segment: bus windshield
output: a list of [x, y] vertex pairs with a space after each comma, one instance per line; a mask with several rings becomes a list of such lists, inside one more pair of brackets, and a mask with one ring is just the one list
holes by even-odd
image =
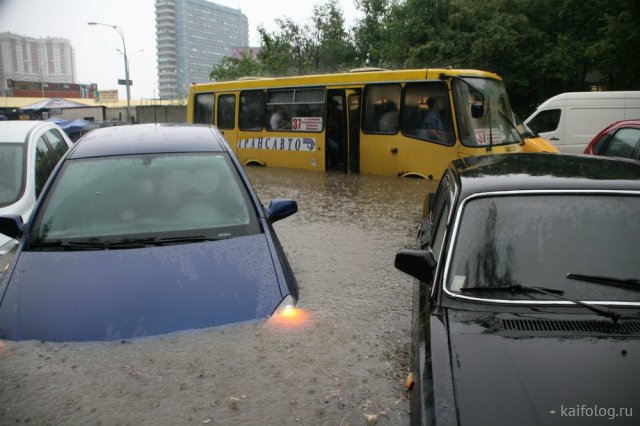
[[511, 108], [505, 87], [502, 81], [483, 78], [465, 78], [455, 78], [453, 85], [456, 102], [459, 135], [463, 145], [473, 147], [516, 143], [523, 141], [517, 129], [515, 115]]

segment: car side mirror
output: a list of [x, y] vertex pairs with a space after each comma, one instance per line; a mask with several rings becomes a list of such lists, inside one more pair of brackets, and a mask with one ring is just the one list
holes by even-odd
[[433, 273], [437, 264], [431, 251], [407, 249], [402, 249], [397, 252], [395, 259], [395, 267], [399, 270], [426, 283], [430, 282], [433, 276]]
[[471, 106], [471, 114], [473, 118], [481, 118], [484, 114], [484, 107], [483, 103], [473, 103]]
[[272, 223], [285, 218], [297, 212], [298, 208], [296, 201], [289, 199], [273, 199], [270, 203], [266, 210], [266, 217], [269, 222]]
[[1, 233], [13, 239], [17, 239], [21, 237], [24, 229], [24, 224], [21, 216], [17, 215], [9, 215], [0, 217], [0, 233]]

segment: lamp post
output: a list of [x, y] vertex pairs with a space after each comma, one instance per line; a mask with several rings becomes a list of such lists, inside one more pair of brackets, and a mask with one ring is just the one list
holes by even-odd
[[130, 86], [129, 71], [128, 60], [126, 50], [126, 46], [124, 36], [122, 31], [119, 27], [115, 25], [111, 25], [97, 22], [88, 22], [88, 25], [100, 25], [112, 28], [119, 34], [122, 40], [123, 46], [123, 53], [125, 69], [125, 83], [126, 87], [127, 107], [127, 123], [131, 124], [130, 95]]

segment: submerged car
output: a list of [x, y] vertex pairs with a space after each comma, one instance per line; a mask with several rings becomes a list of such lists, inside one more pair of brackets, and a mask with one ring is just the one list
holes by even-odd
[[[0, 126], [0, 215], [18, 215], [26, 222], [45, 183], [59, 161], [68, 149], [72, 146], [72, 142], [58, 126], [51, 122], [35, 121], [1, 121]], [[18, 242], [0, 233], [0, 267], [3, 255], [15, 248]]]
[[12, 340], [81, 341], [116, 340], [209, 327], [269, 317], [277, 310], [296, 304], [298, 287], [282, 247], [271, 224], [296, 212], [297, 204], [293, 200], [277, 199], [264, 209], [240, 165], [218, 130], [209, 126], [165, 125], [150, 124], [97, 129], [88, 134], [73, 147], [47, 184], [29, 223], [25, 226], [18, 216], [0, 217], [0, 231], [14, 237], [22, 237], [16, 256], [0, 284], [0, 338]]
[[637, 256], [640, 245], [640, 164], [629, 160], [538, 153], [477, 157], [454, 161], [444, 174], [419, 231], [419, 249], [402, 249], [396, 254], [395, 267], [415, 277], [410, 373], [407, 383], [410, 393], [413, 424], [511, 424], [526, 425], [553, 424], [573, 421], [577, 424], [600, 423], [614, 418], [626, 425], [640, 407], [635, 389], [640, 380], [640, 263]]
[[585, 154], [618, 157], [640, 160], [640, 119], [624, 120], [613, 123], [601, 131], [589, 144], [584, 152]]

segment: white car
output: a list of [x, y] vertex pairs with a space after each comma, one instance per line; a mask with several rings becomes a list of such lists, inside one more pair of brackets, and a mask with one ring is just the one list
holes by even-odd
[[[50, 122], [36, 121], [0, 121], [0, 216], [11, 215], [20, 215], [25, 223], [28, 220], [37, 198], [52, 171], [65, 153], [73, 145], [65, 133], [56, 125]], [[0, 257], [11, 251], [18, 242], [0, 233]]]

